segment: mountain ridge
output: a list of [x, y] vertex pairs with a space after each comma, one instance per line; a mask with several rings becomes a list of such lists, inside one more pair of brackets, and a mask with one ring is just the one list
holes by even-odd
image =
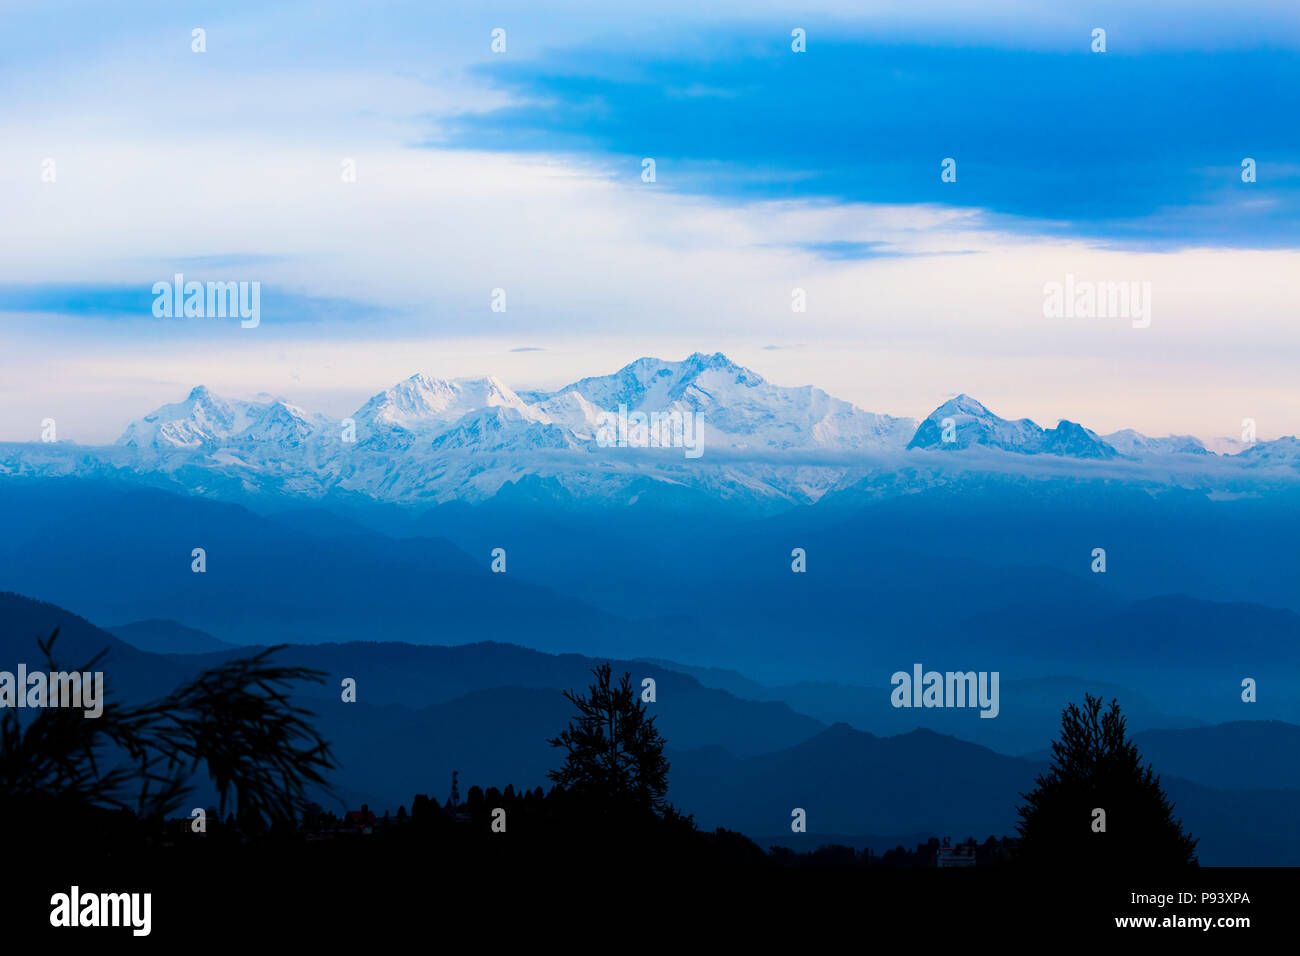
[[[608, 375], [587, 377], [552, 391], [516, 391], [496, 377], [443, 379], [417, 373], [376, 394], [344, 420], [315, 414], [281, 398], [258, 401], [227, 399], [204, 385], [130, 423], [112, 446], [0, 442], [0, 474], [110, 474], [149, 480], [178, 481], [205, 494], [272, 493], [319, 499], [337, 493], [412, 504], [486, 500], [524, 477], [537, 477], [578, 498], [631, 498], [636, 481], [647, 477], [662, 485], [698, 489], [717, 498], [780, 506], [811, 502], [868, 478], [885, 494], [942, 481], [951, 467], [1004, 469], [1126, 467], [1130, 479], [1229, 488], [1243, 479], [1292, 482], [1300, 477], [1300, 442], [1290, 437], [1250, 444], [1234, 456], [1220, 456], [1191, 436], [1148, 437], [1128, 428], [1105, 437], [1066, 418], [1046, 430], [1028, 418], [1005, 420], [965, 393], [945, 401], [921, 422], [863, 410], [814, 386], [780, 387], [718, 353], [695, 353], [678, 362], [643, 357]], [[657, 431], [645, 431], [645, 416], [668, 423]], [[906, 483], [896, 481], [903, 469], [911, 469]]]

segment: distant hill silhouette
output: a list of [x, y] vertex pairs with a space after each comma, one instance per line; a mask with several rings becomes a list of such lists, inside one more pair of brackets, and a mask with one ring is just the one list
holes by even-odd
[[[307, 691], [327, 701], [337, 700], [339, 683], [345, 676], [357, 679], [360, 702], [380, 706], [398, 704], [414, 709], [446, 703], [464, 695], [503, 688], [532, 688], [558, 691], [578, 687], [588, 680], [596, 659], [574, 654], [548, 654], [508, 644], [480, 643], [451, 646], [418, 646], [395, 642], [371, 643], [354, 642], [343, 644], [302, 645], [285, 648], [278, 656], [286, 663], [317, 667], [330, 675], [323, 687]], [[660, 726], [671, 742], [683, 748], [718, 742], [734, 753], [748, 755], [803, 740], [824, 729], [824, 723], [795, 712], [784, 703], [747, 700], [708, 686], [668, 666], [610, 658], [616, 670], [631, 672], [638, 682], [647, 677], [655, 679]], [[245, 652], [241, 650], [195, 658], [195, 666]]]
[[9, 592], [0, 591], [0, 668], [12, 671], [19, 662], [26, 663], [29, 668], [44, 667], [45, 662], [37, 645], [37, 638], [48, 638], [57, 627], [59, 635], [53, 648], [57, 663], [64, 669], [79, 668], [102, 650], [109, 651], [99, 667], [106, 673], [106, 691], [142, 699], [162, 694], [192, 671], [190, 667], [135, 648], [81, 617], [54, 605]]
[[1218, 725], [1185, 729], [1150, 729], [1133, 734], [1134, 741], [1147, 759], [1167, 773], [1207, 787], [1219, 789], [1300, 789], [1300, 726], [1278, 721], [1239, 721]]
[[950, 708], [918, 709], [892, 707], [889, 686], [867, 687], [831, 682], [809, 682], [772, 686], [761, 685], [734, 671], [660, 661], [662, 666], [695, 676], [703, 685], [723, 689], [744, 699], [780, 701], [827, 724], [846, 722], [857, 729], [880, 735], [895, 735], [923, 727], [986, 746], [1002, 753], [1045, 759], [1042, 728], [1057, 720], [1068, 701], [1081, 699], [1085, 690], [1119, 699], [1132, 728], [1172, 728], [1200, 726], [1203, 721], [1167, 714], [1141, 695], [1123, 687], [1072, 677], [1051, 677], [1001, 681], [1001, 710], [996, 720], [981, 719], [976, 711]]
[[[375, 533], [325, 537], [307, 534], [234, 505], [120, 484], [66, 480], [25, 482], [8, 479], [0, 496], [0, 522], [8, 531], [0, 552], [0, 582], [16, 591], [51, 600], [102, 620], [168, 619], [178, 621], [233, 644], [378, 639], [398, 633], [413, 643], [449, 643], [480, 639], [523, 639], [537, 646], [610, 651], [628, 639], [630, 626], [619, 618], [518, 578], [488, 571], [489, 551], [472, 558], [444, 539], [388, 538]], [[190, 556], [194, 547], [206, 550], [206, 573], [192, 573]], [[68, 548], [74, 548], [80, 573], [68, 573]]]
[[137, 649], [160, 654], [193, 654], [214, 652], [232, 648], [233, 646], [197, 629], [187, 627], [174, 621], [152, 619], [105, 628], [111, 633]]

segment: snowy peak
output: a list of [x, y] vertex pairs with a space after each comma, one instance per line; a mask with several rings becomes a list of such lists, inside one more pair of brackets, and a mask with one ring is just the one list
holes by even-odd
[[1103, 440], [1122, 455], [1137, 458], [1144, 458], [1158, 455], [1181, 454], [1209, 454], [1207, 447], [1197, 438], [1187, 435], [1172, 435], [1161, 438], [1149, 437], [1132, 429], [1125, 429], [1103, 436]]
[[273, 401], [258, 414], [254, 423], [241, 436], [258, 442], [272, 442], [284, 444], [296, 444], [308, 438], [323, 422], [318, 419], [315, 423], [303, 409], [278, 399]]
[[922, 422], [907, 447], [912, 448], [954, 450], [980, 445], [1021, 453], [1034, 453], [1042, 445], [1044, 430], [1030, 419], [1010, 421], [997, 416], [975, 399], [963, 393], [943, 403]]
[[679, 362], [643, 357], [612, 374], [582, 379], [555, 393], [534, 395], [539, 407], [581, 435], [583, 426], [594, 427], [591, 412], [615, 412], [623, 405], [630, 411], [698, 413], [712, 447], [779, 450], [823, 448], [848, 449], [886, 448], [901, 449], [913, 427], [912, 421], [867, 412], [811, 386], [778, 387], [719, 353], [695, 353]]
[[638, 359], [610, 375], [585, 378], [560, 391], [575, 391], [597, 407], [615, 411], [619, 405], [626, 405], [629, 410], [662, 410], [681, 399], [693, 388], [698, 392], [706, 391], [708, 386], [726, 384], [749, 387], [765, 384], [759, 375], [732, 363], [722, 352], [707, 356], [697, 352], [680, 362], [671, 362], [649, 357]]
[[1093, 432], [1076, 423], [1065, 420], [1061, 420], [1055, 429], [1045, 430], [1038, 452], [1046, 454], [1051, 454], [1084, 459], [1110, 459], [1119, 457], [1118, 452]]
[[518, 410], [509, 406], [494, 406], [468, 413], [456, 422], [454, 426], [432, 439], [430, 450], [435, 453], [454, 450], [497, 453], [506, 451], [522, 453], [544, 449], [572, 449], [578, 447], [578, 443], [566, 428], [525, 416]]
[[546, 398], [533, 406], [551, 421], [566, 427], [578, 437], [588, 440], [593, 439], [599, 426], [602, 411], [586, 399], [575, 389], [571, 388]]
[[231, 437], [250, 425], [254, 418], [247, 403], [224, 400], [204, 386], [196, 386], [184, 401], [163, 406], [129, 425], [116, 443], [124, 446], [162, 450], [199, 448], [209, 446]]
[[942, 413], [945, 417], [955, 415], [965, 415], [979, 419], [992, 419], [1003, 422], [980, 402], [967, 394], [962, 393], [942, 404], [930, 417], [934, 417]]
[[1270, 441], [1252, 443], [1236, 456], [1247, 466], [1271, 465], [1280, 465], [1300, 466], [1300, 441], [1294, 436], [1286, 436]]
[[501, 407], [512, 409], [525, 419], [547, 424], [546, 415], [528, 405], [510, 388], [493, 376], [475, 379], [437, 379], [419, 373], [374, 396], [353, 416], [359, 425], [378, 432], [438, 430], [453, 423], [465, 415], [484, 408]]
[[166, 405], [130, 424], [118, 440], [119, 445], [163, 452], [183, 449], [208, 451], [234, 443], [249, 441], [289, 446], [297, 445], [325, 423], [325, 418], [310, 416], [300, 408], [277, 398], [269, 402], [250, 402], [221, 398], [205, 386], [197, 386], [182, 402]]
[[1045, 430], [1028, 418], [1012, 421], [999, 417], [975, 399], [964, 393], [942, 404], [921, 423], [907, 448], [958, 450], [979, 446], [988, 447], [1019, 454], [1050, 454], [1082, 459], [1107, 459], [1119, 457], [1119, 453], [1095, 433], [1074, 422], [1062, 419], [1055, 428]]

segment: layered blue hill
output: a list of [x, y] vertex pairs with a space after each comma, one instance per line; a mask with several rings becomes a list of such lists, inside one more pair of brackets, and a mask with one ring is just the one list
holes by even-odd
[[[670, 798], [706, 826], [720, 825], [810, 848], [846, 834], [874, 834], [882, 847], [922, 834], [983, 837], [1011, 833], [1020, 797], [1045, 765], [924, 729], [882, 737], [840, 723], [829, 727], [780, 703], [751, 701], [704, 685], [666, 665], [615, 661], [616, 670], [655, 676], [658, 696], [651, 708], [670, 745]], [[353, 644], [290, 647], [282, 659], [328, 671], [327, 683], [298, 696], [339, 756], [335, 794], [316, 797], [336, 807], [408, 805], [415, 792], [444, 797], [453, 769], [461, 772], [462, 784], [544, 786], [557, 755], [547, 742], [573, 715], [561, 688], [581, 685], [596, 659], [545, 654], [495, 643], [450, 647]], [[1203, 864], [1300, 864], [1300, 837], [1294, 825], [1296, 744], [1300, 726], [1249, 721], [1221, 727], [1152, 731], [1139, 735], [1188, 829], [1200, 839]], [[59, 650], [82, 656], [107, 647], [106, 674], [110, 693], [130, 701], [155, 696], [232, 651], [213, 655], [160, 655], [141, 652], [58, 607], [0, 593], [0, 662], [33, 661], [34, 637], [60, 628]], [[340, 673], [356, 677], [359, 702], [344, 704], [335, 691]], [[808, 834], [789, 833], [790, 812], [797, 807], [808, 811]], [[1058, 721], [1042, 726], [1044, 744], [1058, 732]], [[200, 786], [193, 799], [202, 804], [211, 795]]]

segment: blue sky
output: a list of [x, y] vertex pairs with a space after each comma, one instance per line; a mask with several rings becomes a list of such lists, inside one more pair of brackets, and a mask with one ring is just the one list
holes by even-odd
[[[414, 370], [449, 376], [493, 373], [518, 386], [548, 386], [611, 370], [640, 355], [723, 351], [781, 385], [816, 384], [872, 410], [919, 416], [961, 390], [1011, 417], [1070, 418], [1095, 427], [1232, 435], [1242, 417], [1256, 417], [1263, 438], [1300, 430], [1293, 357], [1300, 346], [1300, 4], [1183, 4], [905, 3], [667, 3], [625, 10], [589, 3], [174, 4], [145, 1], [120, 10], [89, 3], [7, 3], [0, 7], [0, 188], [8, 209], [0, 230], [0, 440], [32, 438], [41, 417], [61, 415], [61, 433], [85, 442], [114, 438], [126, 421], [202, 382], [237, 396], [269, 391], [337, 415]], [[151, 284], [181, 271], [190, 279], [261, 282], [264, 320], [255, 331], [217, 320], [156, 320], [148, 308]], [[1068, 274], [1087, 280], [1152, 282], [1151, 328], [1106, 320], [1061, 325], [1042, 317], [1043, 286]], [[940, 182], [940, 160], [956, 159], [957, 182]], [[792, 28], [807, 30], [807, 53], [790, 50]], [[494, 288], [509, 292], [505, 314], [488, 308]], [[1107, 30], [1107, 52], [1090, 52], [1093, 28]], [[1257, 182], [1241, 182], [1242, 158], [1257, 160]], [[489, 49], [494, 27], [507, 30], [505, 54]], [[806, 291], [808, 312], [791, 313], [793, 289]], [[191, 51], [193, 28], [206, 29], [206, 53]], [[655, 158], [656, 182], [641, 182], [643, 158]], [[356, 183], [341, 182], [342, 162], [354, 163]], [[56, 182], [41, 182], [46, 160], [56, 163]]]

